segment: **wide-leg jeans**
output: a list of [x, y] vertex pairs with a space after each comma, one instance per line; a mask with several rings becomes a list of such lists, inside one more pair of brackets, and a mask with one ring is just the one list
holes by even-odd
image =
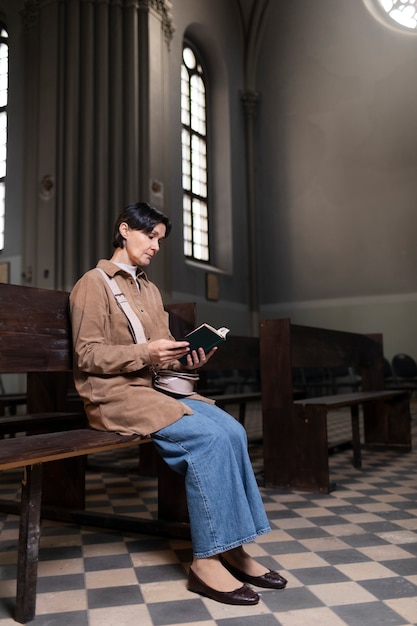
[[185, 485], [194, 558], [204, 558], [218, 554], [252, 541], [261, 535], [271, 531], [249, 457], [246, 433], [241, 424], [234, 418], [217, 406], [202, 401], [185, 398], [180, 400], [194, 411], [193, 415], [185, 415], [177, 421], [151, 435], [160, 455], [171, 468], [185, 477]]

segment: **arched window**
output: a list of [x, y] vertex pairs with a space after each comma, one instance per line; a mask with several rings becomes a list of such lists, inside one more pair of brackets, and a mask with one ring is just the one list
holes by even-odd
[[7, 150], [7, 114], [8, 92], [8, 34], [4, 25], [0, 23], [0, 250], [4, 249], [5, 215], [5, 186], [6, 172]]
[[417, 0], [379, 0], [380, 4], [392, 20], [402, 26], [415, 30], [417, 27]]
[[372, 14], [383, 23], [392, 28], [405, 32], [413, 33], [417, 34], [417, 0], [364, 0], [365, 4]]
[[417, 28], [417, 4], [416, 0], [378, 0], [383, 9], [387, 12], [391, 19], [400, 24], [406, 28], [410, 28], [414, 30]]
[[209, 232], [208, 174], [207, 137], [207, 106], [206, 79], [202, 64], [195, 49], [186, 43], [183, 48], [183, 60], [181, 70], [181, 108], [182, 130], [182, 171], [184, 242], [184, 253], [187, 258], [206, 263], [210, 263]]

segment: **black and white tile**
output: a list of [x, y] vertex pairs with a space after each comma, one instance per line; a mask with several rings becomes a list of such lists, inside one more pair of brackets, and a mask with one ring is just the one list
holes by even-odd
[[[282, 572], [289, 582], [285, 590], [260, 590], [261, 600], [257, 606], [248, 608], [222, 605], [189, 592], [186, 587], [187, 573], [191, 557], [191, 547], [188, 541], [130, 534], [43, 521], [38, 586], [36, 626], [177, 626], [194, 624], [200, 626], [303, 626], [409, 626], [417, 622], [417, 453], [374, 452], [364, 451], [362, 471], [353, 467], [351, 450], [345, 450], [330, 457], [332, 479], [337, 483], [336, 491], [324, 495], [260, 488], [273, 531], [250, 546], [251, 553], [267, 566]], [[154, 517], [157, 506], [155, 480], [136, 475], [137, 459], [132, 449], [117, 454], [97, 455], [89, 460], [87, 479], [88, 508], [100, 511]], [[0, 513], [0, 626], [12, 626], [15, 598], [18, 518]], [[0, 497], [18, 497], [20, 471], [0, 474]], [[330, 422], [329, 436], [340, 437], [343, 428], [350, 429], [346, 416], [337, 414]], [[262, 476], [261, 445], [253, 442], [250, 449], [255, 469]], [[417, 435], [417, 419], [413, 417], [414, 442]]]

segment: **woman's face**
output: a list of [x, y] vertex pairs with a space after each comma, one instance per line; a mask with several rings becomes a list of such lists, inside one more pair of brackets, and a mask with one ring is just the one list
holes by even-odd
[[164, 239], [166, 232], [166, 226], [161, 223], [156, 224], [150, 234], [143, 231], [130, 229], [126, 223], [121, 223], [119, 230], [125, 241], [124, 251], [128, 258], [125, 263], [132, 265], [148, 266], [153, 258], [159, 250], [160, 246], [160, 241]]

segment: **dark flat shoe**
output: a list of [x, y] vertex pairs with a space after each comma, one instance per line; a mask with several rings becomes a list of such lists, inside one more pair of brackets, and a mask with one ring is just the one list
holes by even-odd
[[215, 590], [204, 583], [190, 568], [189, 572], [188, 585], [189, 590], [219, 602], [234, 605], [254, 605], [258, 603], [260, 599], [259, 595], [246, 585], [245, 585], [231, 592], [223, 592]]
[[225, 560], [221, 555], [220, 560], [223, 566], [236, 578], [242, 582], [252, 584], [259, 587], [275, 589], [284, 589], [288, 581], [277, 572], [270, 570], [266, 574], [259, 576], [251, 576], [236, 568]]

